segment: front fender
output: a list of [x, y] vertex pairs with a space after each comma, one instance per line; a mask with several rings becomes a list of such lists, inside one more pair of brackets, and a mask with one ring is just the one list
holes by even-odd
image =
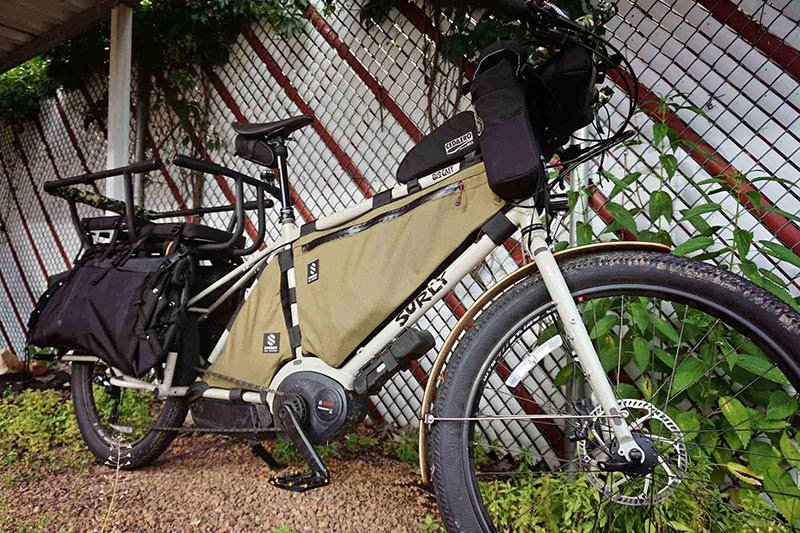
[[[438, 354], [428, 377], [420, 413], [419, 442], [419, 457], [422, 482], [426, 484], [430, 482], [430, 474], [428, 468], [428, 424], [424, 421], [430, 410], [430, 406], [440, 378], [442, 369], [461, 333], [480, 311], [500, 294], [516, 283], [536, 273], [538, 268], [534, 261], [519, 268], [486, 290], [464, 314], [450, 333]], [[607, 251], [649, 251], [669, 253], [671, 249], [665, 245], [657, 243], [629, 241], [598, 243], [570, 248], [554, 253], [554, 257], [558, 261], [578, 256]]]

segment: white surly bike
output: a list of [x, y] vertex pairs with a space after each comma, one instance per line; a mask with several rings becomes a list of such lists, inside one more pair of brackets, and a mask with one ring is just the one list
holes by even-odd
[[[718, 508], [754, 529], [777, 517], [791, 528], [794, 492], [757, 474], [759, 458], [779, 477], [792, 473], [798, 459], [779, 442], [798, 414], [795, 388], [800, 384], [800, 316], [784, 303], [740, 277], [707, 264], [671, 255], [662, 244], [614, 241], [552, 252], [549, 236], [550, 217], [566, 207], [547, 187], [517, 200], [501, 200], [488, 183], [493, 166], [483, 141], [493, 127], [478, 107], [478, 116], [461, 114], [428, 136], [409, 154], [401, 184], [343, 211], [301, 226], [295, 220], [286, 161], [288, 136], [314, 120], [306, 115], [263, 124], [235, 124], [238, 154], [278, 171], [256, 179], [205, 161], [178, 155], [174, 164], [234, 180], [236, 205], [156, 213], [133, 207], [132, 174], [160, 168], [160, 160], [47, 183], [44, 189], [67, 199], [86, 251], [76, 270], [94, 268], [93, 288], [123, 272], [170, 272], [183, 264], [181, 282], [145, 282], [159, 318], [138, 333], [138, 341], [159, 339], [155, 359], [146, 363], [138, 347], [136, 365], [103, 352], [100, 337], [54, 342], [62, 359], [72, 363], [72, 394], [82, 437], [99, 461], [133, 470], [154, 461], [180, 431], [209, 432], [244, 437], [273, 468], [281, 467], [257, 442], [278, 435], [295, 443], [310, 472], [274, 477], [274, 486], [300, 492], [329, 484], [331, 475], [312, 446], [342, 435], [365, 418], [368, 400], [391, 378], [435, 346], [433, 335], [414, 326], [507, 239], [518, 234], [530, 262], [492, 285], [465, 311], [441, 347], [429, 373], [420, 412], [420, 468], [424, 482], [431, 481], [448, 531], [518, 530], [540, 501], [523, 502], [516, 511], [518, 522], [498, 517], [491, 504], [500, 484], [512, 491], [539, 484], [544, 477], [565, 484], [584, 477], [599, 495], [597, 516], [608, 529], [623, 513], [659, 529], [669, 518], [658, 510], [671, 499], [689, 496], [705, 509]], [[500, 5], [520, 21], [586, 42], [586, 31], [557, 14], [520, 1]], [[121, 174], [126, 184], [125, 203], [77, 191], [74, 187]], [[159, 219], [215, 214], [234, 212], [226, 232], [189, 222], [159, 223]], [[263, 247], [269, 194], [281, 202], [281, 238]], [[41, 322], [49, 307], [79, 274], [57, 279], [37, 310]], [[121, 212], [117, 217], [79, 218], [76, 202]], [[243, 240], [248, 209], [258, 212], [250, 246]], [[617, 136], [581, 155], [589, 158], [621, 141]], [[197, 427], [181, 427], [190, 408]]]

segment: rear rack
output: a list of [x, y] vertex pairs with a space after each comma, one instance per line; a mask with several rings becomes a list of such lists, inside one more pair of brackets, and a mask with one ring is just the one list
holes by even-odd
[[[280, 189], [268, 180], [270, 175], [265, 175], [265, 180], [258, 180], [223, 166], [179, 154], [173, 161], [177, 166], [234, 179], [235, 204], [158, 212], [135, 205], [133, 195], [133, 175], [160, 169], [165, 165], [160, 159], [147, 160], [108, 170], [45, 182], [43, 186], [46, 193], [65, 199], [68, 203], [72, 221], [85, 248], [92, 246], [91, 240], [82, 227], [77, 208], [78, 203], [124, 215], [126, 228], [130, 240], [137, 240], [137, 223], [152, 221], [169, 218], [199, 215], [213, 213], [234, 212], [226, 230], [233, 235], [227, 242], [202, 244], [195, 248], [202, 252], [215, 252], [236, 256], [247, 255], [257, 250], [263, 243], [266, 231], [265, 209], [274, 205], [273, 201], [265, 197], [265, 193], [280, 200]], [[117, 176], [123, 176], [124, 201], [79, 189], [74, 185], [84, 185]], [[249, 247], [238, 249], [234, 247], [243, 235], [245, 227], [245, 211], [257, 210], [258, 228], [256, 237]], [[256, 188], [256, 200], [245, 202], [244, 195], [244, 185]]]

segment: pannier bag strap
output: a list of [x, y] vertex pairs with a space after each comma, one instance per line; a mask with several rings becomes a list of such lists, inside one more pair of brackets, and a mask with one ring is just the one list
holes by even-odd
[[290, 247], [278, 253], [278, 260], [281, 272], [280, 281], [280, 290], [282, 309], [289, 336], [290, 345], [292, 353], [297, 357], [302, 357], [301, 338], [302, 340], [298, 318], [296, 290], [296, 280], [292, 248]]

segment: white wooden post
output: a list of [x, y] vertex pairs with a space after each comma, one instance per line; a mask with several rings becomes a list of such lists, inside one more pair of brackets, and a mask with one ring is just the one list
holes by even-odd
[[[112, 9], [111, 17], [109, 87], [108, 100], [108, 108], [107, 169], [129, 165], [130, 98], [131, 94], [132, 8], [124, 4], [120, 4]], [[124, 178], [120, 176], [107, 180], [106, 195], [112, 198], [124, 199]]]

